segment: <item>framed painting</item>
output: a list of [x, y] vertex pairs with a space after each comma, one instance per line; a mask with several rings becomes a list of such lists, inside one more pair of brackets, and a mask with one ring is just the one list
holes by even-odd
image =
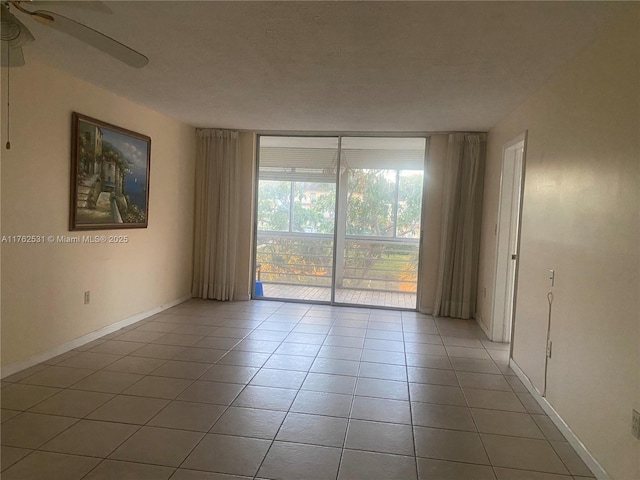
[[150, 156], [151, 141], [150, 137], [73, 112], [72, 119], [70, 230], [87, 230], [137, 228], [146, 228], [148, 224]]

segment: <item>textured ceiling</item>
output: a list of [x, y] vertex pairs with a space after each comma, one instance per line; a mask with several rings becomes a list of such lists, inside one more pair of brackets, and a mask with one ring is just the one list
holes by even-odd
[[21, 16], [36, 37], [36, 42], [24, 48], [26, 60], [34, 57], [99, 86], [194, 126], [265, 130], [326, 131], [420, 131], [487, 130], [539, 88], [549, 78], [593, 40], [606, 21], [625, 12], [628, 4], [611, 2], [283, 2], [140, 1], [134, 2], [107, 2], [113, 14], [57, 4], [44, 7], [80, 21], [115, 38], [150, 57], [150, 64], [144, 69], [133, 69], [75, 40]]

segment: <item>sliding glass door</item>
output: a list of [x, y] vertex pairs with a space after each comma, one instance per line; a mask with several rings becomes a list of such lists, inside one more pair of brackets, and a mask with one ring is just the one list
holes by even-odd
[[255, 297], [415, 309], [417, 300], [418, 264], [425, 147], [425, 138], [333, 137], [282, 137], [260, 136], [258, 187], [256, 215], [257, 222], [256, 274]]

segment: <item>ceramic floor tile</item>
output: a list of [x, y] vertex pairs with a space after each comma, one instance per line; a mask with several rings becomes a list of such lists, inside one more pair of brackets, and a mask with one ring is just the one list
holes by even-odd
[[451, 359], [451, 363], [454, 369], [458, 371], [479, 373], [494, 374], [499, 375], [502, 373], [493, 361], [482, 360], [469, 358], [453, 357]]
[[411, 416], [409, 402], [394, 400], [355, 396], [351, 414], [351, 418], [365, 420], [394, 423], [411, 424]]
[[9, 420], [2, 425], [2, 436], [1, 441], [2, 445], [23, 448], [36, 449], [78, 421], [77, 419], [65, 417], [39, 414], [33, 413], [24, 413]]
[[170, 345], [177, 346], [181, 346], [185, 347], [193, 345], [204, 337], [201, 335], [194, 335], [182, 334], [168, 333], [152, 341], [153, 344]]
[[344, 360], [359, 361], [362, 355], [363, 350], [360, 348], [345, 347], [329, 345], [323, 345], [320, 349], [318, 353], [318, 358], [331, 358]]
[[306, 333], [298, 333], [292, 332], [285, 338], [284, 343], [292, 343], [314, 345], [318, 346], [322, 345], [327, 335], [314, 334]]
[[205, 403], [198, 403], [179, 401], [173, 401], [149, 421], [147, 425], [153, 426], [205, 432], [207, 432], [224, 412], [226, 407], [224, 406]]
[[219, 361], [227, 352], [227, 350], [195, 347], [186, 347], [172, 358], [173, 360], [187, 362], [196, 362], [210, 365]]
[[341, 456], [341, 450], [337, 448], [290, 443], [284, 443], [276, 441], [270, 449], [257, 475], [282, 480], [298, 480], [302, 478], [306, 480], [335, 480], [337, 474]]
[[407, 381], [407, 368], [403, 365], [397, 365], [365, 362], [361, 362], [358, 376], [362, 377], [373, 378], [388, 380], [393, 380], [405, 382]]
[[[130, 355], [134, 356], [168, 360], [173, 358], [182, 351], [186, 347], [180, 346], [157, 344], [149, 344], [135, 351]], [[153, 333], [151, 332], [143, 332], [146, 333]]]
[[129, 330], [114, 338], [120, 341], [126, 341], [146, 343], [151, 342], [163, 336], [165, 334], [162, 332], [158, 332], [135, 330]]
[[203, 374], [199, 380], [225, 383], [248, 384], [251, 379], [259, 370], [259, 368], [233, 365], [215, 365]]
[[[149, 373], [157, 368], [167, 360], [130, 356], [126, 356], [104, 368], [103, 371], [113, 371], [134, 374], [140, 374], [144, 375]], [[128, 342], [120, 342], [123, 343], [130, 343]]]
[[170, 402], [168, 400], [122, 395], [118, 395], [92, 413], [88, 418], [98, 420], [137, 424], [145, 424]]
[[193, 381], [188, 379], [184, 379], [163, 377], [146, 376], [121, 393], [128, 395], [156, 398], [174, 399], [191, 385]]
[[511, 437], [496, 435], [482, 434], [482, 439], [492, 464], [494, 466], [536, 471], [550, 473], [569, 474], [561, 460], [549, 443], [545, 440]]
[[516, 393], [517, 397], [528, 413], [533, 414], [538, 414], [545, 415], [546, 413], [541, 407], [532, 395], [527, 393]]
[[194, 362], [189, 362], [173, 360], [170, 360], [150, 373], [150, 375], [154, 376], [178, 378], [196, 380], [209, 369], [213, 364]]
[[115, 340], [109, 340], [93, 348], [88, 351], [95, 353], [102, 353], [120, 355], [128, 355], [138, 349], [146, 345], [145, 343], [139, 342], [130, 342]]
[[416, 383], [420, 383], [438, 385], [459, 386], [458, 380], [454, 371], [450, 370], [435, 369], [431, 368], [407, 367], [408, 376], [409, 382]]
[[271, 440], [275, 437], [285, 417], [286, 413], [280, 411], [252, 409], [248, 408], [230, 407], [219, 419], [211, 429], [210, 433], [234, 435], [239, 436], [267, 439]]
[[253, 477], [240, 476], [209, 472], [184, 469], [178, 469], [171, 478], [171, 480], [253, 480]]
[[406, 365], [412, 367], [419, 367], [437, 369], [442, 369], [451, 370], [452, 368], [451, 362], [449, 358], [444, 356], [422, 354], [410, 353], [406, 353]]
[[502, 375], [457, 371], [456, 374], [461, 387], [466, 388], [472, 388], [490, 390], [496, 390], [510, 392], [512, 391], [511, 387]]
[[408, 342], [404, 344], [406, 353], [440, 356], [447, 356], [446, 350], [444, 346], [435, 344], [415, 343]]
[[295, 389], [299, 389], [302, 385], [306, 377], [306, 372], [287, 370], [270, 369], [263, 367], [252, 379], [249, 384], [253, 385], [282, 388]]
[[520, 412], [526, 412], [526, 410], [515, 393], [490, 390], [464, 388], [463, 391], [469, 407]]
[[324, 358], [316, 358], [310, 370], [310, 372], [340, 375], [357, 376], [360, 363], [356, 361]]
[[101, 370], [86, 377], [72, 386], [73, 389], [107, 393], [120, 393], [142, 379], [144, 375], [115, 371]]
[[232, 406], [274, 410], [288, 411], [292, 404], [297, 393], [296, 390], [267, 387], [256, 386], [248, 385], [242, 392], [233, 403]]
[[84, 417], [112, 398], [113, 394], [66, 389], [43, 401], [30, 409], [30, 412], [58, 415], [70, 417]]
[[7, 387], [2, 389], [2, 396], [1, 400], [3, 409], [22, 410], [26, 410], [57, 393], [62, 390], [56, 388], [33, 385], [16, 384], [12, 384]]
[[71, 367], [95, 369], [100, 369], [122, 358], [123, 356], [106, 353], [92, 352], [82, 352], [56, 365], [63, 367]]
[[345, 448], [356, 450], [363, 450], [412, 456], [414, 455], [413, 428], [409, 425], [382, 423], [357, 420], [350, 420], [345, 444]]
[[364, 348], [374, 350], [380, 350], [392, 352], [405, 352], [404, 342], [402, 341], [385, 340], [366, 338], [364, 344]]
[[95, 372], [95, 370], [82, 368], [61, 367], [57, 366], [51, 366], [20, 381], [20, 383], [25, 384], [64, 388], [68, 387]]
[[345, 437], [348, 421], [346, 418], [341, 418], [317, 415], [303, 414], [290, 412], [287, 415], [275, 439], [288, 442], [303, 443], [335, 447], [342, 447]]
[[266, 330], [254, 330], [245, 338], [255, 340], [265, 340], [272, 341], [281, 342], [288, 336], [288, 331], [282, 331]]
[[3, 423], [8, 420], [20, 414], [22, 412], [18, 410], [1, 409], [1, 423]]
[[322, 346], [318, 345], [305, 344], [293, 343], [284, 343], [273, 353], [277, 354], [288, 355], [294, 355], [315, 357]]
[[352, 396], [350, 395], [328, 393], [302, 390], [301, 389], [291, 407], [292, 412], [322, 415], [326, 415], [340, 417], [348, 417], [351, 408]]
[[435, 334], [423, 333], [415, 333], [407, 331], [405, 326], [403, 337], [405, 342], [416, 343], [425, 343], [429, 344], [442, 345], [443, 343], [440, 335]]
[[350, 450], [344, 450], [341, 462], [338, 476], [338, 480], [388, 480], [393, 479], [412, 480], [416, 480], [416, 461], [415, 457], [386, 454], [380, 453]]
[[404, 366], [406, 363], [405, 352], [393, 352], [376, 350], [372, 350], [364, 349], [361, 356], [360, 361], [365, 362], [399, 365]]
[[3, 471], [7, 469], [14, 464], [27, 455], [33, 451], [30, 449], [26, 449], [6, 446], [2, 446], [0, 449], [1, 450], [0, 457], [0, 464]]
[[317, 373], [310, 372], [307, 376], [301, 388], [304, 390], [318, 391], [328, 393], [353, 394], [355, 389], [357, 377]]
[[552, 441], [556, 441], [565, 442], [566, 440], [564, 436], [547, 415], [532, 414], [531, 416], [538, 426], [544, 435], [547, 440]]
[[128, 462], [113, 460], [104, 460], [82, 480], [143, 480], [168, 480], [174, 471], [173, 467]]
[[467, 404], [461, 388], [452, 386], [435, 385], [416, 383], [409, 383], [410, 397], [412, 402], [418, 402], [459, 406], [467, 406]]
[[142, 427], [110, 455], [111, 459], [178, 467], [205, 434], [201, 433], [155, 427]]
[[243, 389], [245, 385], [237, 384], [202, 381], [196, 381], [186, 388], [176, 399], [183, 401], [208, 403], [220, 405], [230, 405]]
[[311, 357], [292, 355], [287, 355], [273, 354], [265, 364], [264, 368], [287, 370], [291, 370], [303, 372], [308, 372], [313, 362], [313, 358]]
[[457, 357], [478, 359], [485, 360], [491, 360], [491, 358], [485, 349], [454, 346], [445, 346], [447, 353], [450, 357]]
[[194, 347], [211, 349], [222, 350], [226, 351], [232, 348], [241, 341], [240, 339], [224, 337], [207, 336], [202, 338], [192, 345], [189, 346]]
[[593, 475], [593, 474], [576, 452], [566, 441], [551, 441], [550, 443], [565, 465], [571, 474], [575, 476], [584, 476], [589, 477]]
[[182, 468], [248, 476], [253, 477], [257, 472], [272, 442], [268, 440], [215, 434], [208, 434], [189, 455], [181, 466]]
[[538, 472], [526, 470], [521, 470], [498, 467], [493, 467], [498, 480], [573, 480], [576, 478], [571, 476]]
[[27, 456], [2, 473], [3, 480], [78, 480], [82, 478], [100, 462], [100, 459], [95, 458], [37, 451]]
[[423, 403], [412, 403], [412, 413], [414, 425], [455, 430], [461, 430], [475, 432], [476, 428], [475, 424], [468, 407], [442, 405]]
[[[1, 379], [6, 382], [13, 383], [18, 382], [28, 377], [45, 369], [50, 365], [54, 365], [54, 363], [41, 363], [25, 369]], [[72, 354], [69, 356], [77, 355], [77, 352], [67, 352], [67, 354]], [[54, 361], [54, 359], [50, 359], [48, 362]], [[65, 359], [63, 358], [61, 361]]]
[[494, 410], [478, 409], [472, 409], [471, 411], [479, 432], [503, 435], [532, 438], [544, 439], [545, 437], [529, 414]]
[[100, 457], [106, 457], [110, 454], [126, 440], [137, 431], [139, 427], [135, 425], [87, 420], [81, 420], [42, 446], [41, 450], [78, 455]]
[[219, 360], [217, 364], [256, 367], [262, 367], [271, 356], [268, 354], [252, 352], [235, 351], [231, 351]]
[[496, 480], [492, 467], [483, 465], [478, 465], [423, 458], [417, 458], [419, 480], [461, 480], [465, 479], [474, 480]]
[[324, 345], [345, 347], [362, 349], [364, 345], [364, 337], [350, 337], [335, 335], [328, 335], [324, 343]]
[[402, 400], [409, 400], [408, 384], [404, 382], [377, 379], [373, 378], [358, 378], [355, 394], [360, 396], [364, 396]]
[[416, 453], [420, 457], [469, 463], [489, 465], [489, 461], [479, 435], [476, 433], [471, 432], [447, 430], [425, 427], [414, 427], [415, 440], [416, 444]]

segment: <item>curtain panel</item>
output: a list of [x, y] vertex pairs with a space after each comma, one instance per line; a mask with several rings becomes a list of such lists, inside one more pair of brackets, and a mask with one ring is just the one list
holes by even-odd
[[198, 298], [222, 300], [233, 300], [235, 291], [238, 233], [239, 229], [237, 208], [239, 191], [238, 152], [238, 132], [234, 131], [211, 129], [198, 129], [197, 134], [195, 198], [194, 253], [192, 295]]
[[469, 319], [474, 315], [476, 306], [477, 283], [485, 158], [486, 144], [486, 134], [476, 134], [457, 133], [449, 135], [449, 139], [445, 172], [445, 189], [443, 206], [441, 247], [434, 315], [439, 316]]

